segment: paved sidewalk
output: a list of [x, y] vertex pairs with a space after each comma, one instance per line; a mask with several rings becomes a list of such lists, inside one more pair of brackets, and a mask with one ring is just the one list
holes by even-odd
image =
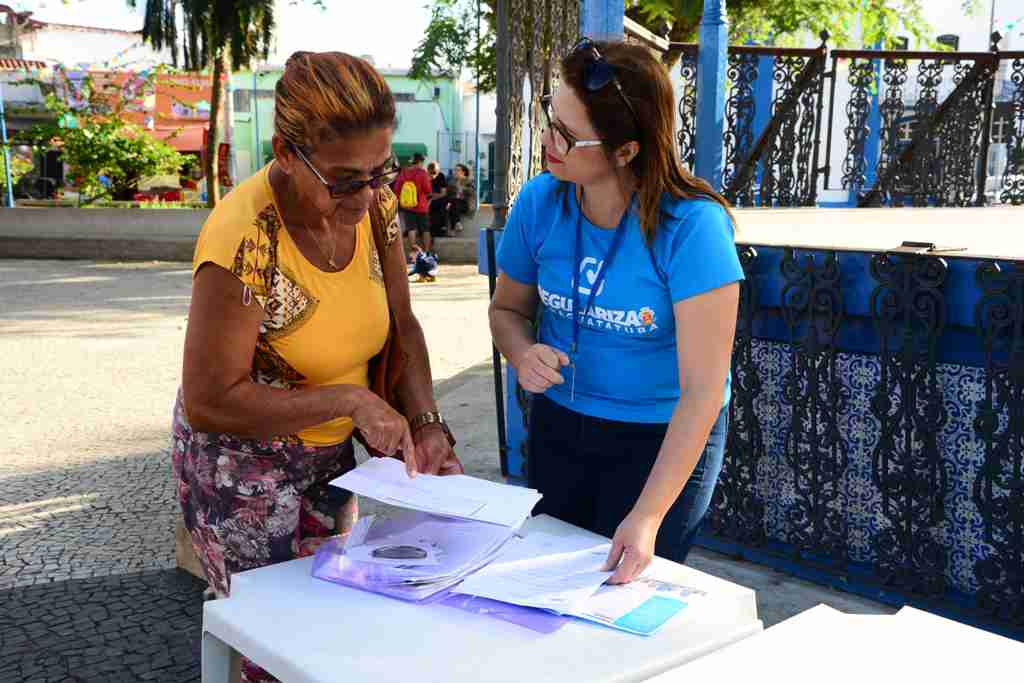
[[[177, 387], [189, 289], [187, 264], [101, 264], [78, 262], [0, 261], [0, 355], [6, 367], [0, 385], [0, 421], [7, 436], [0, 464], [0, 683], [32, 681], [198, 681], [202, 582], [174, 568], [173, 533], [176, 508], [167, 453], [169, 411]], [[471, 475], [499, 479], [489, 335], [486, 320], [487, 282], [470, 267], [446, 267], [436, 285], [413, 285], [414, 304], [428, 339], [439, 401], [460, 441], [459, 453]], [[823, 601], [846, 612], [892, 612], [888, 608], [698, 549], [691, 556], [692, 566], [757, 589], [760, 615], [768, 626]], [[363, 500], [363, 512], [379, 508]]]
[[[198, 679], [198, 652], [202, 583], [175, 568], [173, 532], [177, 512], [167, 451], [170, 411], [178, 384], [190, 288], [188, 263], [110, 263], [0, 260], [0, 354], [4, 368], [0, 381], [0, 419], [5, 437], [0, 466], [0, 683], [34, 680], [118, 681], [155, 680], [173, 683]], [[434, 377], [442, 382], [489, 357], [490, 345], [486, 321], [487, 283], [471, 266], [443, 266], [441, 280], [431, 285], [413, 284], [414, 305], [430, 343]]]

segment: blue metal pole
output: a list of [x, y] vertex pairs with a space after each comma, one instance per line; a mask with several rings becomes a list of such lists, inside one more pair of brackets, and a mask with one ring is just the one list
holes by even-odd
[[[771, 121], [771, 111], [773, 96], [773, 88], [774, 84], [773, 73], [775, 58], [768, 56], [759, 57], [758, 76], [755, 86], [754, 96], [755, 100], [755, 114], [753, 124], [753, 135], [755, 142]], [[759, 194], [764, 175], [764, 165], [763, 160], [758, 166], [756, 174], [756, 182]]]
[[724, 165], [724, 149], [727, 53], [728, 41], [725, 0], [705, 0], [700, 29], [697, 75], [697, 103], [696, 126], [697, 147], [694, 174], [710, 183], [715, 190], [721, 190]]
[[624, 40], [624, 0], [584, 0], [581, 15], [581, 34], [596, 40]]
[[11, 159], [8, 144], [3, 91], [3, 82], [0, 80], [0, 141], [2, 141], [6, 192], [6, 203], [7, 207], [12, 208], [15, 206], [13, 194], [13, 187], [11, 169]]

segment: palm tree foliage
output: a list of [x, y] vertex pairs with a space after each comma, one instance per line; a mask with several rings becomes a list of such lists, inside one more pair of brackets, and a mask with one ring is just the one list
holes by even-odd
[[[145, 0], [143, 39], [158, 50], [169, 49], [173, 66], [192, 71], [204, 70], [212, 66], [211, 101], [208, 151], [204, 170], [207, 180], [208, 204], [214, 206], [219, 196], [218, 151], [221, 138], [220, 116], [225, 107], [223, 81], [232, 71], [251, 67], [254, 62], [267, 59], [275, 30], [275, 0]], [[129, 6], [135, 8], [140, 0], [127, 0]], [[315, 0], [315, 4], [322, 5], [321, 0]]]

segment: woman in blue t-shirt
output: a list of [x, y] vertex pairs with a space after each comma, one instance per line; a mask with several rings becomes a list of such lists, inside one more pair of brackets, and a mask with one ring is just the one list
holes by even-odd
[[[730, 390], [729, 367], [742, 274], [733, 239], [733, 224], [726, 201], [682, 166], [675, 147], [673, 90], [667, 71], [645, 47], [582, 40], [562, 62], [562, 87], [543, 101], [548, 125], [543, 137], [548, 171], [524, 186], [510, 214], [498, 254], [499, 277], [489, 316], [496, 345], [516, 370], [522, 387], [533, 394], [527, 478], [544, 496], [536, 509], [614, 539], [608, 563], [613, 583], [630, 582], [646, 568], [654, 554], [683, 562], [706, 512], [722, 465]], [[533, 325], [542, 305], [538, 344]]]

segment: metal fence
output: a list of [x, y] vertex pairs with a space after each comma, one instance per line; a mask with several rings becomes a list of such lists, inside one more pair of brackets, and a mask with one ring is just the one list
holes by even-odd
[[1024, 264], [969, 259], [746, 246], [738, 248], [745, 273], [733, 360], [733, 395], [725, 463], [700, 543], [896, 604], [911, 602], [1024, 639]]
[[[723, 193], [737, 206], [813, 206], [819, 201], [819, 190], [846, 190], [850, 206], [945, 206], [1024, 205], [1024, 52], [998, 52], [998, 33], [989, 52], [924, 52], [826, 49], [827, 33], [818, 49], [800, 49], [734, 46], [729, 50], [724, 171], [722, 181]], [[696, 156], [695, 134], [697, 45], [682, 47], [679, 145], [683, 159], [692, 166]]]

